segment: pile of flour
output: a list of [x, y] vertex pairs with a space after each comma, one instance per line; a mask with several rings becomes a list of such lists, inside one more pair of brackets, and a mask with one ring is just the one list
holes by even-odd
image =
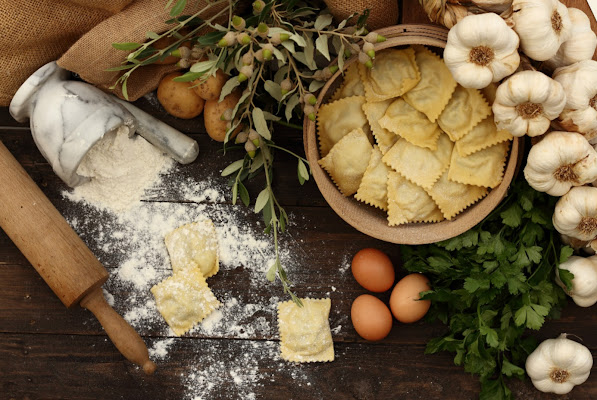
[[129, 208], [140, 200], [146, 189], [153, 185], [158, 179], [161, 173], [167, 172], [174, 164], [173, 160], [152, 145], [139, 135], [129, 137], [129, 130], [126, 126], [122, 126], [116, 130], [105, 134], [86, 154], [78, 168], [77, 174], [91, 179], [87, 182], [77, 187], [67, 195], [74, 201], [83, 200], [96, 206], [117, 211], [121, 211]]

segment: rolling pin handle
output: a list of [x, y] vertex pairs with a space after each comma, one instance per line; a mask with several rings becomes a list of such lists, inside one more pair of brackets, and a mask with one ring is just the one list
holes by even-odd
[[153, 374], [156, 368], [156, 364], [150, 360], [147, 348], [144, 342], [137, 332], [106, 302], [101, 287], [98, 287], [85, 296], [79, 304], [93, 313], [96, 317], [118, 350], [130, 361], [142, 367], [143, 371], [148, 375]]

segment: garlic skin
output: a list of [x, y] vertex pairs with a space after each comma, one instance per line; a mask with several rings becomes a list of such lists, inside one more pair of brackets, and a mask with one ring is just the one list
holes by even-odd
[[538, 191], [547, 193], [553, 196], [563, 196], [574, 186], [580, 186], [597, 180], [597, 152], [582, 135], [575, 133], [554, 131], [549, 133], [539, 142], [531, 147], [524, 171], [524, 176], [531, 187]]
[[574, 386], [584, 383], [588, 379], [593, 363], [593, 359], [590, 349], [579, 343], [566, 338], [567, 334], [561, 334], [558, 338], [545, 340], [528, 356], [525, 365], [525, 369], [535, 387], [542, 392], [561, 394], [565, 394], [570, 392]]
[[507, 26], [506, 22], [495, 13], [486, 13], [466, 16], [450, 29], [444, 53], [444, 61], [457, 82], [467, 88], [484, 88], [492, 82], [496, 82], [513, 73], [520, 63], [520, 57], [518, 51], [519, 39], [515, 32]]
[[556, 69], [553, 75], [554, 79], [561, 84], [564, 89], [567, 98], [565, 107], [558, 119], [558, 121], [562, 128], [568, 131], [578, 132], [584, 135], [587, 140], [591, 140], [597, 137], [597, 61], [591, 60], [586, 60], [575, 63], [569, 66]]
[[560, 233], [560, 238], [563, 243], [570, 246], [577, 252], [581, 252], [587, 255], [595, 255], [596, 251], [590, 246], [590, 242], [584, 241], [579, 240]]
[[546, 132], [552, 120], [557, 118], [563, 110], [566, 103], [566, 95], [561, 84], [538, 71], [521, 71], [511, 76], [498, 87], [495, 101], [492, 107], [495, 122], [498, 128], [507, 130], [515, 136], [537, 136]]
[[570, 191], [560, 198], [556, 204], [552, 220], [555, 228], [558, 232], [579, 240], [586, 241], [593, 241], [597, 235], [597, 188], [588, 186], [571, 187]]
[[559, 269], [556, 269], [556, 281], [573, 300], [579, 307], [592, 307], [597, 301], [597, 256], [593, 256], [585, 258], [576, 256], [572, 256], [558, 267], [569, 271], [575, 275], [572, 281], [572, 289], [568, 291], [564, 283], [560, 280], [559, 273]]
[[514, 0], [512, 4], [513, 13], [514, 29], [520, 38], [520, 42], [522, 51], [531, 58], [538, 61], [544, 61], [554, 57], [562, 43], [569, 39], [572, 33], [571, 24], [567, 7], [557, 0]]
[[582, 11], [575, 8], [567, 8], [572, 25], [572, 32], [571, 37], [560, 46], [556, 55], [545, 62], [545, 65], [552, 70], [561, 67], [570, 65], [580, 61], [592, 59], [594, 53], [597, 46], [597, 35], [592, 31], [589, 17]]

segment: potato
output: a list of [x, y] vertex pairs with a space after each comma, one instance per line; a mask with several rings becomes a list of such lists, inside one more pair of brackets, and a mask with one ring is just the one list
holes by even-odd
[[[241, 96], [240, 90], [235, 90], [224, 98], [222, 102], [218, 102], [218, 99], [206, 101], [205, 105], [204, 120], [207, 132], [211, 138], [222, 143], [225, 139], [227, 128], [226, 126], [228, 121], [221, 120], [221, 116], [227, 108], [233, 109], [237, 103]], [[240, 129], [237, 129], [231, 137], [235, 136]]]
[[167, 75], [161, 80], [157, 90], [157, 98], [166, 111], [173, 116], [184, 119], [190, 119], [199, 115], [203, 111], [205, 100], [196, 95], [195, 91], [191, 89], [191, 82], [179, 82], [173, 81], [174, 78], [183, 75], [179, 72], [174, 72]]
[[228, 79], [228, 75], [227, 75], [220, 69], [218, 69], [215, 76], [210, 76], [205, 82], [198, 84], [202, 80], [198, 79], [193, 82], [195, 93], [196, 91], [197, 95], [205, 100], [216, 100], [219, 98], [222, 88]]

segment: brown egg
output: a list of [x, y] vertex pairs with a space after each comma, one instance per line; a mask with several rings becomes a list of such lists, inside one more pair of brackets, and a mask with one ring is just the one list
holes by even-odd
[[402, 278], [396, 285], [391, 293], [390, 302], [390, 306], [392, 313], [396, 319], [404, 323], [411, 323], [420, 320], [426, 314], [430, 307], [431, 303], [429, 300], [420, 300], [419, 293], [430, 290], [429, 280], [424, 275], [417, 273], [413, 273]]
[[365, 294], [356, 298], [353, 303], [351, 309], [351, 318], [354, 328], [361, 337], [367, 340], [376, 341], [383, 339], [389, 334], [392, 326], [392, 316], [387, 306], [381, 300], [371, 295]]
[[351, 269], [354, 277], [361, 286], [370, 291], [379, 293], [389, 290], [394, 283], [395, 275], [393, 264], [387, 255], [381, 251], [373, 248], [366, 248], [361, 250], [353, 257]]

